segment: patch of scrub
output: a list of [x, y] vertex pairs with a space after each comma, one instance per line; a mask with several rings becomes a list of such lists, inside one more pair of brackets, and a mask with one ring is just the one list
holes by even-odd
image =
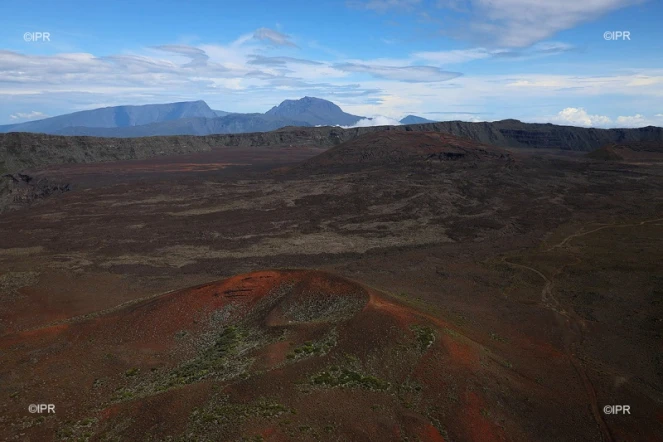
[[325, 337], [317, 341], [306, 341], [303, 345], [296, 347], [287, 355], [287, 359], [293, 361], [302, 359], [313, 356], [322, 356], [328, 353], [337, 343], [337, 333], [336, 329], [332, 329]]
[[57, 434], [58, 440], [65, 441], [69, 441], [84, 442], [90, 440], [96, 431], [95, 428], [98, 421], [96, 418], [87, 418], [76, 422], [67, 421], [58, 429]]
[[258, 418], [269, 420], [296, 413], [294, 409], [285, 406], [275, 400], [262, 397], [253, 402], [245, 403], [232, 402], [228, 395], [215, 395], [204, 408], [193, 410], [190, 416], [187, 430], [188, 440], [209, 441], [224, 440], [223, 437], [227, 437], [228, 433], [236, 430], [245, 420]]
[[257, 330], [231, 325], [222, 328], [220, 332], [206, 334], [201, 339], [201, 348], [195, 357], [170, 370], [150, 372], [143, 379], [137, 370], [130, 370], [131, 376], [126, 376], [136, 380], [131, 385], [116, 391], [113, 401], [118, 402], [151, 395], [164, 391], [201, 381], [210, 378], [219, 381], [224, 381], [248, 375], [249, 369], [253, 362], [253, 358], [247, 356], [250, 351], [264, 346], [270, 342], [270, 338]]
[[124, 206], [137, 205], [154, 204], [184, 201], [189, 201], [191, 198], [183, 197], [175, 197], [164, 195], [157, 196], [141, 200], [127, 201], [122, 201], [114, 202], [110, 207]]
[[306, 296], [286, 299], [281, 305], [284, 319], [290, 324], [297, 323], [320, 322], [336, 322], [345, 320], [350, 318], [360, 311], [365, 305], [367, 301], [363, 296], [352, 294], [344, 295], [322, 292], [317, 293], [311, 293]]
[[314, 386], [327, 387], [337, 387], [360, 388], [375, 391], [383, 391], [389, 389], [390, 383], [377, 377], [371, 375], [367, 375], [349, 368], [342, 368], [333, 366], [328, 369], [311, 376], [309, 383]]
[[35, 272], [11, 272], [0, 275], [0, 296], [7, 295], [16, 295], [19, 289], [26, 287], [35, 285], [39, 279], [39, 273]]
[[68, 215], [64, 212], [52, 212], [54, 213], [49, 213], [41, 215], [38, 217], [44, 220], [53, 221], [59, 221], [65, 218]]
[[410, 328], [415, 334], [416, 340], [418, 344], [419, 350], [423, 351], [427, 350], [434, 342], [436, 337], [435, 332], [431, 327], [419, 325], [415, 325]]
[[34, 246], [36, 247], [14, 248], [0, 249], [0, 257], [9, 257], [28, 256], [43, 253], [45, 249], [41, 246]]
[[79, 252], [73, 252], [75, 253], [53, 255], [48, 265], [50, 268], [54, 268], [70, 270], [79, 270], [92, 265], [95, 263], [89, 259], [87, 254]]
[[270, 237], [240, 250], [213, 249], [208, 246], [183, 245], [163, 248], [155, 251], [153, 255], [129, 254], [112, 258], [100, 265], [106, 268], [118, 265], [147, 265], [155, 267], [175, 267], [180, 268], [187, 265], [194, 264], [199, 260], [206, 259], [223, 259], [228, 258], [237, 259], [283, 255], [318, 255], [322, 253], [331, 254], [363, 253], [371, 249], [377, 249], [400, 246], [407, 246], [442, 243], [451, 241], [445, 234], [445, 228], [440, 226], [430, 226], [415, 230], [405, 228], [398, 232], [390, 232], [388, 236], [379, 236], [367, 233], [351, 235], [332, 232], [324, 232], [308, 234], [295, 234], [285, 237]]

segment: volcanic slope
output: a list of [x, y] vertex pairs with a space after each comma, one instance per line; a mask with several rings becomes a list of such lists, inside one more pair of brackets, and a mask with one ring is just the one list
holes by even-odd
[[[538, 370], [567, 385], [574, 375], [561, 353], [542, 343], [528, 343], [530, 358], [515, 371], [489, 348], [471, 340], [444, 320], [375, 290], [326, 272], [307, 270], [269, 270], [240, 275], [222, 281], [167, 294], [99, 314], [0, 338], [3, 359], [0, 390], [4, 398], [1, 411], [0, 439], [5, 440], [186, 440], [206, 441], [257, 440], [431, 441], [564, 440], [572, 434], [580, 440], [598, 440], [600, 433], [583, 424], [590, 418], [581, 390], [547, 389], [521, 373]], [[28, 414], [27, 403], [57, 403], [55, 415]]]
[[318, 169], [323, 170], [335, 167], [378, 167], [411, 163], [450, 161], [474, 162], [481, 161], [502, 161], [506, 163], [513, 161], [512, 155], [507, 151], [498, 147], [483, 145], [472, 140], [438, 132], [406, 132], [384, 131], [363, 135], [334, 147], [323, 153], [303, 163], [302, 169]]
[[649, 163], [663, 163], [663, 143], [655, 141], [643, 141], [639, 142], [619, 143], [609, 144], [585, 155], [589, 158], [597, 160], [602, 160], [615, 161], [644, 164]]

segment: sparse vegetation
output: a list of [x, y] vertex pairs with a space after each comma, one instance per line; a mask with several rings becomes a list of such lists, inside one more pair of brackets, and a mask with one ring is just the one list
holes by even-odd
[[389, 382], [385, 381], [374, 376], [366, 375], [350, 369], [334, 367], [330, 368], [315, 375], [310, 378], [310, 384], [315, 386], [334, 387], [352, 387], [380, 391], [387, 390], [390, 386]]
[[336, 330], [332, 328], [332, 331], [322, 339], [318, 341], [307, 341], [302, 345], [294, 348], [292, 352], [287, 355], [287, 359], [291, 360], [295, 360], [313, 356], [318, 356], [327, 354], [331, 348], [333, 348], [336, 344], [337, 337]]
[[366, 301], [361, 294], [338, 294], [321, 292], [319, 293], [312, 293], [294, 302], [283, 304], [284, 316], [291, 322], [337, 322], [350, 318], [364, 306]]
[[435, 341], [435, 332], [431, 327], [427, 326], [420, 325], [416, 325], [411, 327], [411, 328], [415, 334], [418, 345], [420, 350], [423, 351], [427, 350]]
[[215, 434], [223, 434], [226, 430], [235, 428], [246, 419], [255, 418], [273, 419], [295, 413], [294, 409], [285, 406], [277, 401], [262, 397], [251, 403], [244, 403], [232, 402], [229, 396], [225, 395], [213, 396], [213, 398], [203, 409], [193, 409], [189, 419], [189, 427], [187, 431], [190, 440], [222, 440], [213, 436]]
[[410, 409], [418, 405], [421, 400], [423, 390], [423, 386], [418, 382], [409, 377], [399, 384], [396, 389], [396, 394], [399, 399], [401, 404], [406, 408]]
[[491, 332], [489, 335], [492, 340], [504, 343], [506, 343], [508, 342], [508, 338], [503, 337], [494, 332]]
[[444, 327], [443, 332], [455, 338], [460, 338], [461, 336], [462, 335], [452, 329], [446, 328], [445, 329]]
[[[153, 394], [213, 377], [220, 380], [239, 377], [248, 378], [247, 370], [252, 360], [245, 354], [251, 349], [265, 344], [267, 340], [257, 330], [245, 329], [235, 325], [226, 327], [214, 336], [207, 336], [206, 341], [212, 342], [206, 345], [195, 358], [185, 362], [173, 370], [165, 372], [157, 370], [149, 373], [144, 379], [140, 379], [137, 384], [118, 390], [113, 400], [122, 401]], [[138, 378], [138, 369], [131, 369], [125, 373], [127, 378]]]
[[94, 428], [98, 421], [96, 418], [86, 418], [76, 422], [67, 421], [59, 427], [57, 434], [58, 440], [64, 441], [85, 442], [91, 439], [95, 432], [95, 428]]
[[20, 288], [31, 286], [37, 283], [39, 279], [39, 272], [9, 272], [0, 275], [0, 300], [4, 299], [6, 301], [16, 296]]

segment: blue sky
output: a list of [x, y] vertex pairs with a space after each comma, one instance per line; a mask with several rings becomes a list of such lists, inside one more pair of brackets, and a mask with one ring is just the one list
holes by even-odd
[[[437, 120], [493, 121], [505, 118], [598, 127], [663, 126], [663, 2], [656, 0], [448, 0], [246, 1], [232, 2], [193, 0], [165, 1], [24, 1], [4, 0], [0, 6], [0, 124], [10, 124], [87, 109], [125, 104], [142, 104], [204, 99], [213, 109], [238, 112], [263, 112], [284, 100], [312, 96], [331, 100], [353, 114], [396, 120], [411, 113]], [[605, 40], [604, 32], [629, 31], [630, 39]], [[35, 38], [36, 32], [49, 33], [49, 39]]]

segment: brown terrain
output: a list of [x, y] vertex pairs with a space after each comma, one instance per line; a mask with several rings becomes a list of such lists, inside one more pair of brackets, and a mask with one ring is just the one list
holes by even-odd
[[[140, 160], [27, 168], [5, 179], [6, 211], [0, 215], [0, 440], [181, 441], [656, 441], [663, 430], [663, 164], [641, 151], [657, 151], [661, 143], [607, 145], [603, 151], [620, 152], [620, 158], [495, 146], [438, 132], [384, 131], [364, 134], [327, 150], [290, 142], [265, 148], [235, 147]], [[55, 404], [55, 413], [29, 413], [29, 404]], [[630, 405], [630, 414], [605, 414], [605, 405]]]

